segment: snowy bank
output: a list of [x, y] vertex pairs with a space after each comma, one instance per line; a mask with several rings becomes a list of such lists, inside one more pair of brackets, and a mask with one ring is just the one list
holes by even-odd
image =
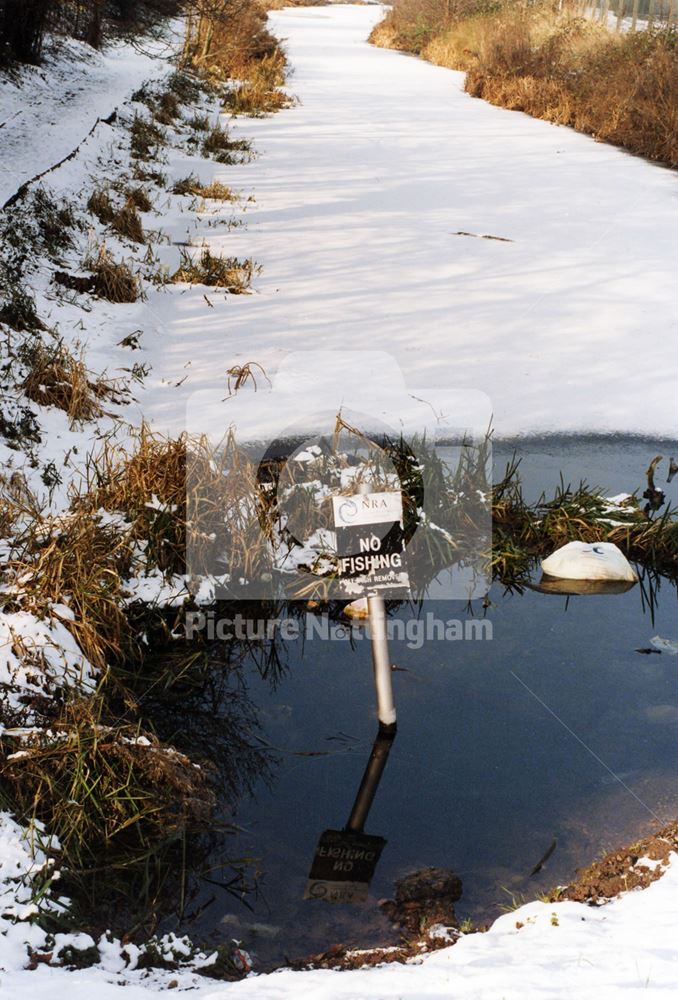
[[[32, 971], [22, 968], [27, 945], [38, 951], [45, 946], [45, 933], [25, 922], [31, 910], [24, 886], [32, 871], [46, 864], [44, 856], [32, 861], [21, 832], [6, 816], [0, 816], [1, 878], [19, 881], [23, 911], [17, 914], [17, 905], [0, 883], [0, 910], [5, 913], [0, 938], [0, 988], [6, 1000], [89, 1000], [94, 990], [101, 1000], [124, 997], [128, 1000], [143, 1000], [158, 989], [176, 988], [202, 1000], [292, 1000], [302, 994], [310, 1000], [396, 1000], [403, 997], [422, 1000], [462, 997], [466, 1000], [549, 1000], [576, 997], [580, 1000], [597, 1000], [621, 996], [666, 997], [674, 994], [676, 978], [675, 926], [678, 919], [678, 865], [674, 861], [663, 877], [642, 891], [633, 892], [597, 908], [576, 902], [530, 903], [498, 919], [487, 933], [466, 935], [456, 944], [408, 965], [394, 964], [348, 972], [325, 970], [298, 972], [284, 970], [228, 984], [207, 981], [187, 972], [175, 973], [136, 971], [128, 953], [126, 960], [119, 942], [99, 942], [102, 959], [95, 968], [69, 971], [39, 962]], [[94, 943], [85, 936], [61, 935], [57, 947], [86, 947]]]

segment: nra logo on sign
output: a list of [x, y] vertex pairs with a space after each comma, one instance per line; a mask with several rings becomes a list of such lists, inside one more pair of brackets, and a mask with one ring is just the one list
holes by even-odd
[[399, 492], [362, 494], [345, 497], [334, 497], [332, 501], [337, 542], [338, 577], [345, 580], [347, 594], [361, 594], [371, 591], [390, 591], [399, 596], [409, 590], [409, 580], [405, 562], [402, 496]]

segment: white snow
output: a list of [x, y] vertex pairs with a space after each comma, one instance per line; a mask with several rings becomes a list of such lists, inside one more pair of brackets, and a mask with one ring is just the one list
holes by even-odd
[[[52, 696], [62, 689], [76, 690], [82, 694], [93, 693], [95, 686], [95, 671], [80, 650], [72, 635], [59, 618], [69, 618], [73, 613], [56, 604], [52, 609], [55, 617], [50, 620], [42, 620], [27, 612], [0, 613], [0, 698], [11, 712], [24, 711], [23, 699], [38, 695], [45, 697]], [[30, 713], [26, 716], [30, 722]]]
[[[4, 204], [24, 182], [50, 168], [73, 151], [83, 140], [99, 118], [108, 117], [122, 100], [145, 81], [165, 74], [169, 67], [166, 60], [175, 49], [179, 25], [169, 28], [163, 40], [147, 40], [143, 46], [119, 43], [100, 54], [84, 43], [65, 39], [50, 45], [42, 66], [22, 68], [18, 80], [0, 74], [0, 205]], [[29, 103], [23, 99], [28, 91], [31, 95]]]
[[[678, 383], [678, 293], [673, 264], [678, 251], [678, 182], [676, 174], [573, 131], [488, 105], [463, 93], [463, 75], [396, 52], [374, 49], [364, 40], [381, 11], [373, 7], [332, 7], [274, 11], [271, 25], [286, 41], [294, 72], [288, 83], [301, 103], [268, 119], [237, 121], [237, 128], [253, 139], [262, 156], [248, 165], [218, 169], [217, 177], [257, 198], [246, 214], [247, 229], [203, 232], [213, 251], [252, 257], [264, 266], [252, 296], [203, 295], [203, 289], [151, 293], [147, 306], [159, 334], [147, 340], [145, 358], [154, 366], [139, 408], [157, 427], [180, 431], [188, 395], [203, 389], [210, 401], [204, 408], [205, 429], [232, 422], [234, 400], [226, 398], [226, 368], [254, 360], [271, 375], [290, 351], [355, 352], [352, 381], [369, 409], [374, 367], [359, 362], [363, 351], [392, 353], [410, 387], [479, 389], [490, 397], [497, 437], [552, 430], [675, 434], [675, 394]], [[323, 403], [300, 359], [294, 409], [259, 380], [255, 409], [276, 431], [298, 412]], [[458, 232], [502, 236], [514, 242], [467, 238]]]

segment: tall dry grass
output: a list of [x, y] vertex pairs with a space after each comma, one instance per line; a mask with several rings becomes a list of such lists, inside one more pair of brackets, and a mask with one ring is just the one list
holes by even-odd
[[280, 88], [285, 81], [286, 57], [279, 42], [269, 31], [267, 25], [267, 4], [258, 0], [243, 4], [240, 0], [215, 0], [210, 4], [188, 16], [183, 56], [184, 64], [219, 86], [229, 81], [234, 81], [224, 93], [224, 108], [232, 113], [258, 117], [276, 112], [292, 103], [290, 97]]
[[408, 49], [437, 64], [467, 72], [465, 89], [471, 94], [501, 106], [573, 128], [670, 166], [678, 166], [678, 34], [667, 27], [617, 35], [583, 17], [580, 5], [549, 0], [529, 4], [498, 2], [494, 4], [472, 0], [452, 0], [449, 16], [441, 13], [437, 0], [396, 0], [393, 10], [373, 34], [375, 44]]

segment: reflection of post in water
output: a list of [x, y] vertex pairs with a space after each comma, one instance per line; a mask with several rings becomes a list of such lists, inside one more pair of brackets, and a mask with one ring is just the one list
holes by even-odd
[[304, 899], [321, 899], [331, 902], [349, 903], [362, 901], [367, 898], [370, 884], [386, 842], [384, 838], [364, 833], [364, 827], [387, 761], [395, 735], [395, 726], [380, 726], [354, 802], [345, 830], [327, 830], [321, 835], [312, 864], [304, 895]]

